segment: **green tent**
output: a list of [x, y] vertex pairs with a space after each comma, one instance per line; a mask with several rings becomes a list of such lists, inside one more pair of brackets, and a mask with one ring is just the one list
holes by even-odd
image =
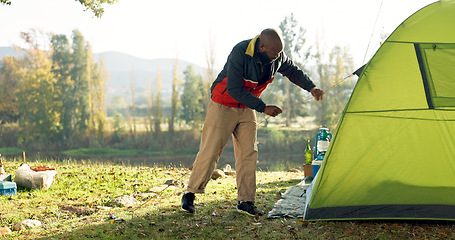
[[455, 220], [455, 1], [446, 1], [442, 0], [422, 8], [407, 19], [393, 32], [363, 69], [349, 101], [343, 112], [332, 141], [323, 163], [308, 192], [305, 214], [305, 220], [393, 219], [416, 219]]

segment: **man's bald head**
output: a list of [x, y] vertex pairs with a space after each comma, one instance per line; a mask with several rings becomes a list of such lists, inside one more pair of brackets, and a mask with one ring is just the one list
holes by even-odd
[[271, 28], [267, 28], [262, 31], [260, 35], [259, 48], [259, 52], [262, 54], [266, 54], [268, 58], [272, 61], [276, 59], [283, 50], [283, 44], [282, 40], [280, 36], [276, 30]]
[[265, 29], [261, 32], [260, 37], [261, 42], [265, 44], [267, 46], [274, 47], [282, 49], [283, 48], [283, 44], [280, 36], [276, 30], [271, 28], [266, 28], [268, 29]]

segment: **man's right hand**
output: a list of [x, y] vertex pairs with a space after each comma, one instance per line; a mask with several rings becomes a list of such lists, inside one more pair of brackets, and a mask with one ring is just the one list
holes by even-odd
[[282, 109], [276, 106], [270, 105], [271, 106], [266, 106], [264, 109], [263, 113], [270, 116], [274, 117], [282, 113]]

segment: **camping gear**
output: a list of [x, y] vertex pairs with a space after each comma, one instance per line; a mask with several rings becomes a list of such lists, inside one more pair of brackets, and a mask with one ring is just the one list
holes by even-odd
[[316, 134], [315, 141], [315, 160], [321, 161], [323, 160], [330, 143], [330, 139], [332, 138], [332, 134], [328, 132], [329, 129], [323, 127], [323, 128], [318, 129], [320, 130], [320, 132]]
[[315, 160], [312, 163], [312, 170], [313, 178], [315, 178], [320, 168], [320, 165], [321, 167], [323, 161]]
[[310, 185], [305, 183], [306, 182], [302, 181], [296, 185], [291, 187], [281, 194], [281, 198], [275, 203], [273, 208], [268, 214], [268, 218], [288, 217], [297, 218], [302, 218], [304, 215], [305, 204], [306, 198], [306, 194], [307, 190]]
[[1, 174], [0, 177], [0, 181], [11, 181], [12, 179], [10, 174]]
[[11, 176], [10, 174], [6, 174], [5, 170], [4, 169], [4, 164], [2, 159], [2, 155], [0, 153], [0, 181], [11, 181]]
[[304, 173], [305, 177], [304, 179], [307, 183], [312, 181], [313, 177], [312, 164], [311, 166], [312, 160], [312, 153], [310, 145], [310, 140], [307, 140], [307, 144], [306, 148], [304, 152], [305, 157], [305, 161], [303, 165]]
[[33, 171], [27, 164], [23, 164], [22, 166], [17, 169], [14, 180], [18, 186], [33, 189], [49, 189], [53, 182], [54, 177], [57, 173], [57, 170]]
[[448, 220], [455, 221], [455, 44], [455, 0], [437, 1], [425, 7], [415, 13], [398, 26], [359, 73], [359, 78], [351, 96], [343, 112], [323, 162], [307, 193], [305, 220], [403, 219], [412, 220]]
[[16, 195], [17, 189], [16, 184], [15, 182], [5, 181], [0, 181], [0, 195]]
[[313, 179], [317, 174], [319, 170], [329, 146], [331, 138], [332, 138], [332, 134], [328, 132], [329, 130], [328, 128], [322, 127], [315, 137], [315, 151], [314, 149], [315, 158], [312, 162], [312, 171]]

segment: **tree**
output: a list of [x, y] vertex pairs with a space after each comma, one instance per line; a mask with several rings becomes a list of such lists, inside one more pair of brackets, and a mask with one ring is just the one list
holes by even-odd
[[[343, 79], [343, 75], [348, 75], [350, 70], [352, 70], [353, 66], [352, 57], [347, 53], [347, 49], [343, 49], [336, 45], [331, 51], [325, 61], [325, 56], [319, 44], [317, 46], [317, 52], [315, 56], [318, 77], [319, 81], [318, 86], [322, 89], [328, 89]], [[316, 116], [315, 123], [320, 126], [326, 126], [330, 128], [334, 127], [337, 123], [339, 117], [352, 92], [355, 82], [350, 80], [349, 80], [331, 89], [325, 93], [323, 101], [315, 103], [313, 110]]]
[[19, 105], [20, 117], [19, 124], [21, 128], [19, 139], [19, 143], [28, 143], [35, 142], [39, 149], [42, 149], [54, 141], [60, 130], [59, 118], [60, 102], [56, 101], [56, 97], [57, 93], [54, 87], [57, 81], [52, 71], [52, 61], [45, 51], [39, 49], [36, 39], [36, 35], [23, 33], [22, 38], [29, 44], [30, 48], [26, 51], [26, 55], [22, 60], [22, 65], [20, 70], [21, 78], [19, 85]]
[[75, 0], [78, 1], [87, 8], [86, 9], [86, 10], [90, 10], [94, 13], [96, 17], [100, 18], [103, 14], [104, 12], [104, 8], [101, 6], [104, 4], [113, 4], [118, 1], [116, 0], [89, 0], [91, 1], [83, 0]]
[[175, 60], [173, 74], [172, 92], [171, 103], [171, 115], [169, 119], [169, 133], [172, 134], [174, 133], [174, 124], [176, 117], [179, 105], [178, 99], [179, 95], [179, 90], [180, 80], [179, 78], [177, 69], [178, 65], [178, 59], [176, 58]]
[[54, 85], [56, 80], [51, 71], [51, 64], [49, 60], [43, 59], [40, 67], [28, 70], [21, 84], [21, 97], [19, 103], [19, 109], [21, 113], [20, 125], [21, 129], [20, 136], [21, 141], [27, 143], [33, 140], [40, 144], [40, 149], [47, 146], [48, 142], [54, 142], [60, 129], [59, 120], [59, 102], [55, 101], [54, 96]]
[[[113, 4], [118, 1], [116, 0], [89, 0], [91, 1], [83, 0], [75, 0], [76, 2], [80, 2], [82, 5], [86, 7], [85, 11], [90, 10], [94, 13], [95, 16], [99, 18], [102, 17], [102, 16], [104, 12], [103, 4]], [[11, 5], [11, 0], [0, 0], [0, 4], [1, 3], [4, 5]]]
[[88, 45], [88, 55], [87, 61], [91, 67], [91, 75], [89, 85], [90, 104], [89, 102], [90, 112], [89, 131], [92, 135], [91, 138], [97, 140], [97, 144], [103, 143], [105, 130], [105, 125], [107, 114], [105, 100], [106, 90], [107, 84], [108, 74], [104, 66], [104, 60], [102, 57], [99, 64], [95, 64], [94, 62], [90, 45]]
[[156, 81], [156, 85], [155, 90], [153, 94], [153, 106], [152, 111], [154, 118], [155, 133], [156, 135], [160, 135], [161, 131], [161, 122], [163, 115], [162, 107], [161, 103], [161, 99], [162, 81], [161, 71], [159, 68], [157, 71]]
[[[324, 58], [323, 53], [318, 42], [317, 44], [315, 58], [316, 68], [318, 83], [318, 87], [323, 90], [327, 89], [329, 87], [330, 75], [330, 66], [324, 62]], [[328, 115], [330, 115], [329, 105], [328, 96], [324, 96], [324, 100], [319, 102], [314, 105], [313, 110], [315, 117], [315, 123], [320, 127], [324, 126], [328, 126]]]
[[107, 73], [104, 69], [103, 61], [99, 64], [94, 63], [90, 45], [86, 44], [80, 32], [74, 30], [73, 43], [71, 45], [65, 35], [51, 35], [50, 42], [51, 50], [43, 50], [39, 44], [38, 37], [49, 37], [50, 35], [39, 36], [36, 31], [26, 32], [21, 33], [21, 36], [30, 47], [21, 50], [26, 54], [18, 59], [11, 57], [5, 58], [0, 74], [1, 91], [8, 89], [0, 98], [0, 114], [5, 117], [5, 113], [16, 117], [19, 123], [20, 131], [18, 135], [19, 143], [39, 148], [46, 147], [61, 147], [61, 143], [68, 147], [75, 135], [80, 140], [88, 140], [84, 137], [88, 136], [90, 141], [79, 141], [85, 145], [92, 143], [92, 139], [98, 140], [98, 144], [104, 139], [105, 109], [105, 94]]
[[57, 91], [57, 101], [61, 102], [60, 117], [60, 123], [62, 128], [60, 140], [65, 144], [72, 139], [73, 133], [73, 125], [76, 101], [74, 91], [74, 81], [71, 77], [72, 58], [71, 47], [68, 38], [64, 35], [53, 35], [51, 38], [51, 47], [52, 51], [51, 56], [53, 64], [52, 70], [57, 79], [55, 88]]
[[[136, 108], [135, 101], [136, 101], [135, 97], [136, 93], [135, 88], [135, 82], [134, 71], [135, 70], [131, 69], [130, 74], [130, 84], [131, 102], [132, 119], [132, 123], [130, 127], [130, 132], [133, 139], [134, 141], [136, 137]], [[128, 122], [131, 123], [130, 119], [128, 119]]]
[[[216, 55], [215, 45], [215, 41], [211, 36], [209, 39], [209, 47], [207, 55], [207, 80], [203, 82], [204, 88], [204, 101], [206, 104], [206, 106], [208, 106], [211, 96], [211, 85], [212, 81], [214, 81], [216, 77], [215, 69]], [[205, 116], [205, 111], [204, 114]]]
[[182, 107], [181, 118], [188, 124], [192, 124], [193, 130], [197, 130], [199, 125], [202, 123], [205, 106], [204, 101], [204, 93], [202, 80], [202, 76], [196, 74], [192, 65], [189, 65], [184, 72], [184, 83], [182, 97], [181, 95]]
[[69, 146], [74, 138], [79, 139], [87, 135], [91, 144], [93, 139], [100, 143], [104, 137], [105, 111], [105, 97], [107, 73], [104, 68], [104, 63], [102, 59], [100, 64], [95, 64], [90, 44], [86, 43], [83, 36], [78, 30], [74, 30], [72, 45], [65, 35], [52, 35], [51, 40], [51, 44], [52, 70], [57, 80], [55, 87], [56, 91], [56, 100], [61, 103], [60, 116], [60, 120], [62, 130], [60, 140], [64, 145]]
[[147, 122], [146, 126], [147, 130], [149, 133], [153, 132], [153, 124], [154, 126], [153, 119], [153, 114], [152, 110], [153, 106], [153, 101], [152, 86], [152, 79], [150, 76], [148, 80], [145, 96], [147, 101]]
[[[291, 14], [282, 21], [279, 26], [284, 44], [284, 53], [293, 60], [296, 65], [306, 72], [304, 65], [310, 58], [311, 47], [304, 49], [306, 38], [305, 39], [306, 30], [301, 27], [296, 31], [298, 23], [293, 14]], [[299, 88], [291, 85], [291, 82], [280, 75], [277, 75], [276, 81], [280, 84], [285, 97], [283, 105], [289, 107], [299, 102], [303, 99], [303, 91]], [[293, 107], [284, 112], [286, 119], [286, 126], [289, 127], [291, 123], [291, 120], [300, 115], [305, 115], [306, 113], [302, 111], [304, 108]]]
[[125, 120], [122, 114], [115, 112], [113, 126], [113, 135], [114, 141], [120, 141], [122, 137], [124, 134], [124, 130]]
[[21, 75], [19, 70], [20, 66], [20, 62], [13, 57], [4, 57], [0, 71], [0, 125], [3, 122], [16, 122], [19, 118], [18, 104], [19, 88], [18, 89], [21, 78]]
[[88, 52], [86, 43], [80, 31], [76, 29], [73, 31], [72, 56], [72, 67], [70, 72], [72, 80], [74, 81], [75, 112], [74, 125], [74, 130], [75, 136], [81, 138], [87, 135], [88, 129], [88, 124], [90, 119], [89, 92], [89, 85], [90, 71], [89, 66], [87, 60], [87, 56]]

